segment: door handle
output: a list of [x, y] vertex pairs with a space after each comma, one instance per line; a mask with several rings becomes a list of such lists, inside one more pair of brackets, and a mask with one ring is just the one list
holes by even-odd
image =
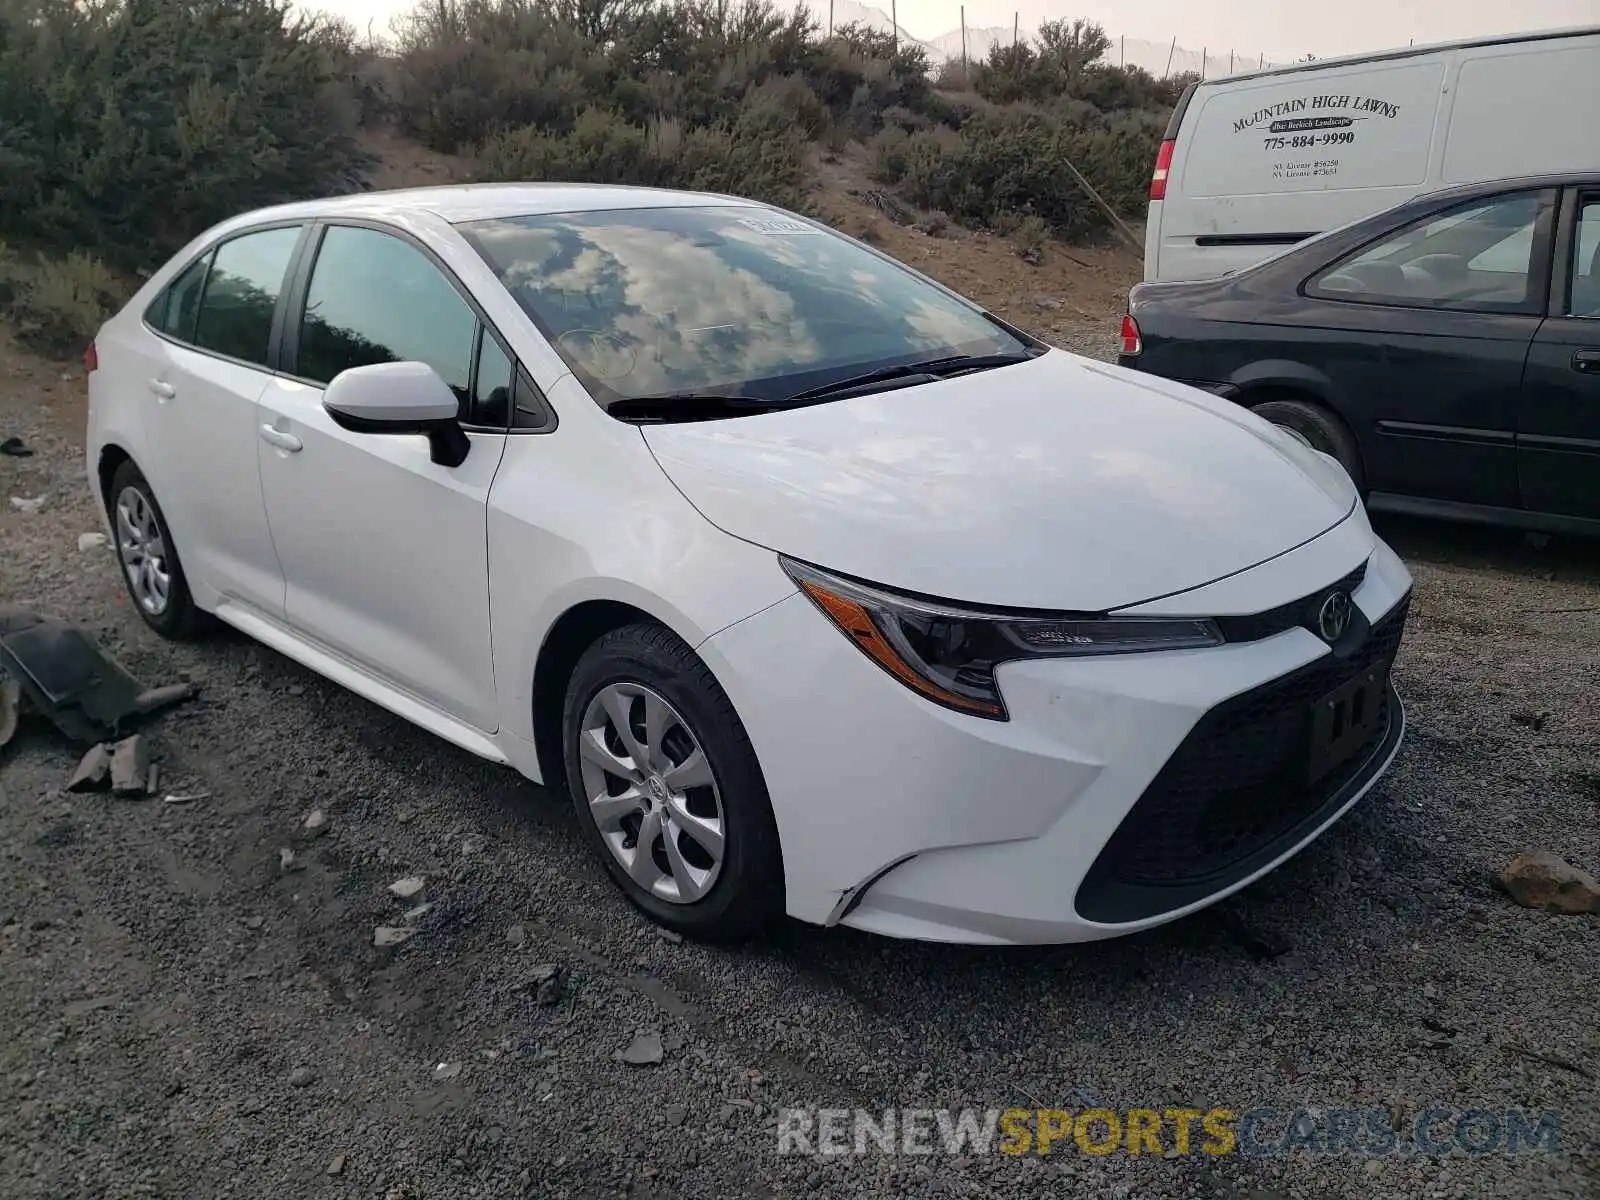
[[159, 399], [163, 401], [174, 397], [176, 393], [172, 385], [159, 379], [153, 378], [147, 381], [148, 390]]
[[1572, 368], [1580, 373], [1595, 374], [1600, 374], [1600, 350], [1594, 349], [1588, 349], [1575, 352], [1572, 359]]
[[277, 448], [291, 453], [300, 452], [303, 448], [303, 443], [300, 438], [292, 434], [279, 430], [268, 423], [261, 426], [260, 435], [263, 440]]

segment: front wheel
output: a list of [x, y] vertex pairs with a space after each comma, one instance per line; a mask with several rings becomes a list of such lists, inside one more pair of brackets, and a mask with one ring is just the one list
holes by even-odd
[[759, 762], [729, 699], [701, 660], [668, 630], [639, 623], [607, 633], [582, 655], [568, 687], [563, 716], [565, 768], [578, 821], [614, 879], [634, 905], [661, 925], [703, 940], [734, 940], [752, 934], [783, 910], [783, 873], [776, 828]]

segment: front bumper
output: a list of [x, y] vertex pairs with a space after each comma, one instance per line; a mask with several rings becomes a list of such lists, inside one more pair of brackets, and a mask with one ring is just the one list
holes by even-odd
[[[1193, 912], [1248, 884], [1304, 847], [1353, 805], [1389, 766], [1403, 737], [1404, 711], [1391, 689], [1377, 737], [1315, 789], [1276, 789], [1270, 767], [1308, 718], [1310, 702], [1355, 669], [1306, 628], [1205, 650], [1009, 663], [997, 675], [1011, 719], [997, 723], [957, 714], [923, 700], [868, 661], [798, 594], [717, 635], [701, 647], [739, 712], [762, 764], [781, 838], [789, 913], [799, 919], [921, 939], [982, 943], [1079, 942], [1134, 932]], [[1411, 586], [1409, 573], [1358, 513], [1335, 530], [1259, 568], [1159, 605], [1214, 616], [1254, 613], [1328, 585], [1366, 560], [1366, 574], [1351, 598], [1373, 628], [1359, 653], [1363, 665], [1393, 656]]]

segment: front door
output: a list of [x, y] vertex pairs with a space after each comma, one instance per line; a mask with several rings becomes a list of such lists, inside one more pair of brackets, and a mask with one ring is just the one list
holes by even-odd
[[1565, 228], [1574, 231], [1561, 242], [1568, 252], [1557, 264], [1566, 268], [1555, 286], [1556, 306], [1534, 339], [1528, 358], [1518, 419], [1518, 466], [1523, 505], [1532, 512], [1600, 519], [1600, 190], [1580, 195]]
[[258, 456], [269, 526], [286, 579], [286, 618], [296, 630], [415, 697], [486, 733], [499, 726], [490, 647], [486, 501], [504, 450], [505, 430], [469, 430], [470, 453], [457, 468], [434, 464], [425, 436], [351, 432], [335, 423], [322, 407], [322, 387], [345, 368], [385, 361], [421, 361], [433, 366], [462, 400], [464, 417], [471, 419], [474, 381], [492, 392], [496, 373], [510, 377], [510, 363], [488, 336], [480, 350], [478, 317], [430, 257], [403, 238], [370, 228], [334, 225], [325, 230], [312, 267], [304, 305], [286, 350], [293, 377], [274, 380], [262, 398]]
[[[1543, 312], [1555, 192], [1543, 189], [1476, 200], [1412, 223], [1327, 268], [1307, 283], [1306, 294], [1319, 302], [1322, 327], [1342, 334], [1307, 349], [1325, 368], [1358, 421], [1369, 488], [1446, 501], [1511, 508], [1519, 506], [1514, 422], [1526, 357]], [[1356, 340], [1341, 333], [1356, 329], [1369, 336]]]

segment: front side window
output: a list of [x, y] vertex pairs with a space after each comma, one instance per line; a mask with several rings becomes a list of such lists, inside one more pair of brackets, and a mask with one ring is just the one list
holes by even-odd
[[1401, 230], [1319, 274], [1306, 290], [1325, 299], [1389, 305], [1472, 311], [1514, 311], [1532, 304], [1533, 256], [1541, 204], [1541, 194], [1527, 193], [1476, 202]]
[[[286, 272], [300, 235], [300, 227], [283, 227], [239, 236], [218, 246], [201, 291], [193, 341], [197, 347], [256, 365], [266, 366], [274, 314]], [[182, 312], [176, 304], [169, 307], [169, 317]]]
[[1600, 197], [1590, 198], [1586, 197], [1582, 203], [1575, 241], [1570, 293], [1569, 314], [1575, 316], [1600, 318]]
[[423, 362], [433, 367], [457, 396], [464, 420], [472, 410], [471, 384], [477, 326], [476, 314], [427, 255], [401, 238], [370, 228], [334, 226], [327, 228], [312, 271], [299, 335], [296, 374], [323, 385], [351, 367], [398, 361]]
[[978, 310], [880, 256], [811, 223], [747, 206], [654, 208], [515, 217], [468, 222], [458, 227], [600, 404], [682, 392], [745, 395], [771, 401], [885, 366], [959, 355], [1023, 354], [1030, 346]]

